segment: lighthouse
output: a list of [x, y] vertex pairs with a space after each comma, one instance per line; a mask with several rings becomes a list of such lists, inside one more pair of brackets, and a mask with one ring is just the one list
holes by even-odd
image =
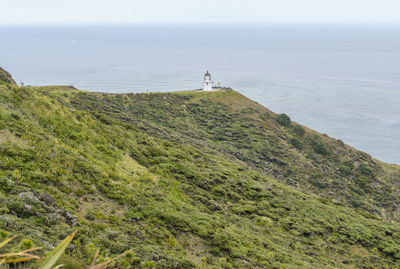
[[206, 91], [213, 91], [213, 82], [211, 78], [211, 74], [207, 71], [205, 75], [204, 76], [204, 80], [203, 84], [204, 84], [203, 90]]

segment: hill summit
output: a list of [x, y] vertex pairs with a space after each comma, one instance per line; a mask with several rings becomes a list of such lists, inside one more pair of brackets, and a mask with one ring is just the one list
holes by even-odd
[[117, 268], [386, 268], [399, 267], [400, 251], [399, 194], [400, 170], [399, 166], [386, 164], [337, 140], [318, 133], [290, 120], [286, 114], [278, 115], [235, 91], [109, 94], [86, 92], [62, 86], [34, 87], [18, 87], [11, 81], [3, 81], [0, 90], [0, 227], [0, 235], [15, 234], [21, 242], [17, 249], [27, 242], [50, 249], [69, 233], [78, 229], [77, 236], [60, 262], [68, 268], [86, 268], [98, 251], [100, 259], [133, 249], [134, 253], [118, 261]]

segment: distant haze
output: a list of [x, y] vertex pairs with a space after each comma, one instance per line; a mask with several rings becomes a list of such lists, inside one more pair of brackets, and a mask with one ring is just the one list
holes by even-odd
[[144, 1], [132, 0], [52, 0], [11, 0], [2, 2], [0, 9], [0, 24], [111, 24], [116, 23], [120, 24], [129, 23], [357, 23], [400, 23], [400, 0], [337, 0], [333, 1], [321, 0], [253, 0], [242, 1], [220, 0], [185, 1], [181, 0], [148, 0]]

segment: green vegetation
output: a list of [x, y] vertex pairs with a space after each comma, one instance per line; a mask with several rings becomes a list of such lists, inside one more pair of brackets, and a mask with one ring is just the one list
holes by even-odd
[[327, 150], [325, 145], [324, 143], [319, 136], [316, 135], [312, 137], [311, 141], [311, 145], [315, 153], [316, 153], [324, 155], [328, 154], [328, 150]]
[[398, 166], [384, 164], [336, 140], [293, 123], [280, 125], [274, 113], [234, 91], [133, 94], [118, 95], [82, 92], [66, 87], [17, 87], [7, 84], [0, 87], [0, 229], [17, 235], [18, 248], [41, 246], [36, 255], [42, 256], [75, 230], [77, 234], [59, 261], [69, 268], [89, 267], [94, 259], [101, 263], [130, 249], [133, 253], [116, 260], [117, 268], [395, 268], [400, 266], [400, 228], [398, 212], [400, 171]]
[[276, 121], [282, 126], [289, 127], [291, 123], [291, 120], [289, 116], [285, 114], [280, 114], [276, 116]]
[[[49, 253], [48, 253], [46, 258], [40, 258], [39, 256], [31, 254], [36, 251], [42, 248], [40, 247], [33, 247], [33, 244], [31, 240], [27, 239], [22, 240], [21, 244], [24, 249], [22, 250], [11, 252], [4, 254], [0, 254], [0, 265], [11, 265], [19, 267], [17, 268], [28, 266], [38, 266], [39, 269], [52, 269], [64, 267], [68, 266], [68, 264], [59, 263], [60, 257], [62, 256], [76, 234], [78, 232], [76, 231], [66, 237], [62, 242], [58, 244], [56, 248]], [[89, 269], [102, 269], [107, 268], [107, 266], [113, 265], [120, 258], [131, 254], [131, 250], [128, 250], [123, 253], [113, 258], [109, 258], [108, 260], [98, 264], [96, 264], [98, 255], [98, 252], [97, 252]], [[1, 248], [11, 242], [16, 237], [11, 237], [6, 239], [2, 242], [0, 242], [0, 248]], [[26, 264], [27, 262], [31, 262], [33, 261], [40, 261], [40, 264], [31, 264], [33, 263]], [[5, 237], [9, 234], [3, 231], [1, 235]]]
[[7, 72], [7, 71], [0, 67], [0, 85], [10, 84], [14, 86], [16, 86], [17, 85], [15, 81], [13, 79], [10, 73]]
[[303, 148], [303, 145], [302, 144], [298, 139], [293, 137], [294, 138], [290, 138], [290, 140], [289, 140], [292, 145], [296, 148], [300, 150], [304, 149]]
[[298, 125], [296, 125], [295, 127], [294, 125], [293, 131], [296, 135], [301, 137], [302, 136], [305, 134], [305, 130], [302, 126]]

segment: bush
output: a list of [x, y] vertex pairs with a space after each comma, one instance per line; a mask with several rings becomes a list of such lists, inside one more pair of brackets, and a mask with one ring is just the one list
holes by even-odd
[[281, 114], [277, 116], [275, 120], [282, 126], [289, 127], [291, 123], [291, 120], [289, 116], [285, 114]]
[[372, 175], [373, 171], [371, 167], [367, 164], [369, 163], [361, 163], [359, 167], [360, 172], [365, 175]]
[[361, 176], [359, 177], [358, 177], [356, 181], [361, 188], [364, 189], [368, 189], [370, 186], [370, 178], [365, 176]]
[[23, 239], [21, 242], [22, 247], [25, 249], [29, 249], [33, 247], [34, 246], [33, 242], [29, 239]]
[[314, 136], [311, 141], [311, 145], [314, 151], [314, 152], [319, 154], [324, 155], [328, 153], [325, 145], [318, 136]]
[[343, 147], [344, 146], [345, 146], [344, 142], [342, 140], [338, 139], [336, 141], [338, 145]]
[[345, 165], [341, 166], [340, 165], [339, 170], [341, 175], [343, 176], [347, 176], [351, 175], [352, 171], [353, 170], [349, 169], [351, 168]]
[[295, 138], [291, 138], [289, 141], [294, 147], [300, 150], [304, 149], [303, 148], [303, 145], [302, 144], [299, 140]]
[[310, 183], [318, 188], [323, 189], [327, 188], [329, 187], [329, 183], [324, 181], [324, 179], [322, 178], [314, 178], [316, 179], [312, 179], [311, 178]]
[[296, 135], [301, 136], [303, 136], [305, 133], [305, 129], [300, 125], [296, 125], [293, 129], [293, 131]]

